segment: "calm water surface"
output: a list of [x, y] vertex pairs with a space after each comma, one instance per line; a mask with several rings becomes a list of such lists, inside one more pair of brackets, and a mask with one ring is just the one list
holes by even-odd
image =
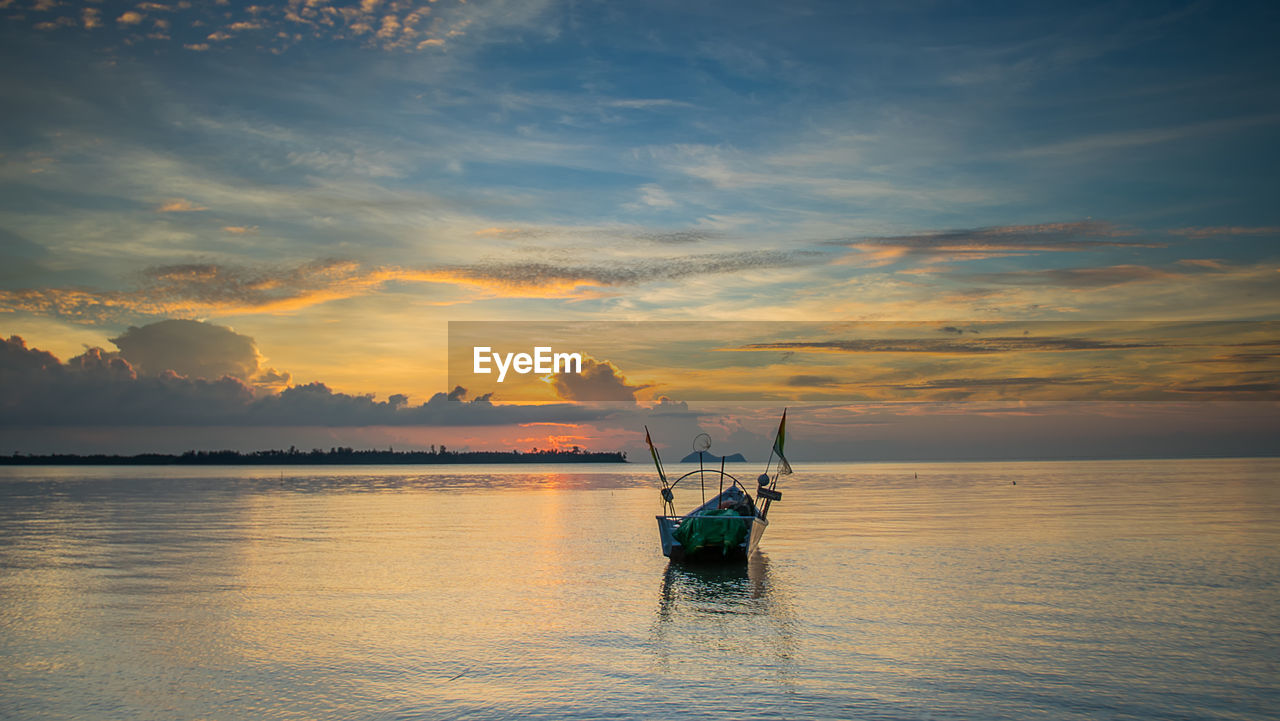
[[18, 719], [858, 718], [862, 719], [1280, 719], [1280, 459], [1244, 460], [918, 464], [797, 464], [756, 558], [736, 569], [669, 568], [657, 545], [658, 493], [644, 465], [541, 468], [482, 467], [248, 468], [1, 468], [0, 477], [0, 717]]

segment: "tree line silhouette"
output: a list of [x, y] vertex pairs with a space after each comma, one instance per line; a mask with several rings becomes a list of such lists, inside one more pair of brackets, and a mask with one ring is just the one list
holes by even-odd
[[303, 451], [291, 446], [288, 450], [264, 450], [249, 452], [230, 450], [205, 451], [189, 450], [179, 455], [151, 453], [134, 455], [72, 454], [25, 455], [16, 452], [10, 456], [0, 456], [0, 465], [343, 465], [376, 464], [557, 463], [626, 463], [626, 452], [587, 452], [575, 446], [568, 450], [535, 448], [528, 451], [455, 451], [432, 445], [430, 450], [403, 451], [367, 449], [359, 450], [349, 447], [332, 447], [327, 451], [319, 448]]

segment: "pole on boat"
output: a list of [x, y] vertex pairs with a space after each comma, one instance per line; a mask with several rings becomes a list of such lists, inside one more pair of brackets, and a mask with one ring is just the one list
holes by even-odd
[[724, 490], [723, 487], [725, 459], [723, 455], [721, 458], [722, 462], [721, 465], [720, 474], [719, 493], [722, 494]]
[[701, 433], [695, 437], [693, 443], [693, 449], [698, 453], [699, 459], [699, 470], [700, 482], [702, 493], [702, 504], [706, 505], [705, 490], [705, 471], [703, 463], [703, 453], [710, 448], [712, 444], [711, 437], [705, 433]]
[[702, 503], [706, 504], [705, 491], [705, 473], [703, 467], [703, 455], [704, 451], [698, 451], [699, 457], [700, 470], [699, 470], [702, 499]]
[[[791, 467], [784, 454], [786, 413], [785, 409], [778, 428], [765, 471], [759, 478], [760, 484], [756, 495], [765, 499], [760, 515], [762, 518], [766, 517], [772, 501], [780, 499], [781, 495], [776, 489], [778, 478], [782, 475], [792, 473]], [[773, 477], [769, 477], [769, 469], [775, 455], [779, 458], [779, 463]]]
[[653, 443], [648, 429], [646, 424], [645, 428], [646, 434], [646, 441], [651, 451], [651, 454], [658, 472], [662, 486], [662, 490], [661, 494], [664, 505], [664, 514], [675, 516], [675, 511], [673, 501], [673, 494], [669, 485], [658, 453]]

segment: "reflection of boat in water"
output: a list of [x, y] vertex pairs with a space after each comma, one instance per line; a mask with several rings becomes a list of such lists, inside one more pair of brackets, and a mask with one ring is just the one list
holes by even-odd
[[755, 553], [746, 563], [724, 564], [667, 564], [661, 580], [661, 590], [652, 628], [651, 647], [660, 669], [665, 673], [682, 673], [694, 664], [711, 664], [729, 671], [745, 664], [789, 689], [794, 673], [792, 659], [795, 653], [795, 620], [785, 579], [771, 570], [767, 553]]
[[[702, 466], [702, 454], [711, 447], [711, 438], [702, 433], [694, 440], [694, 449], [699, 455], [699, 469], [685, 474], [669, 482], [646, 427], [646, 436], [661, 482], [664, 514], [656, 516], [664, 555], [675, 561], [712, 560], [745, 560], [755, 552], [768, 525], [768, 513], [771, 502], [782, 499], [776, 488], [778, 478], [792, 471], [783, 453], [786, 415], [784, 411], [765, 471], [757, 479], [758, 484], [754, 497], [738, 479], [725, 471], [723, 457], [719, 471]], [[698, 476], [703, 502], [685, 515], [677, 515], [674, 504], [674, 491], [678, 484]], [[718, 492], [708, 501], [706, 497], [707, 475], [718, 485]], [[773, 461], [776, 454], [778, 461], [775, 467]], [[771, 466], [775, 473], [769, 475]]]
[[768, 560], [764, 554], [754, 554], [747, 564], [668, 564], [663, 576], [659, 617], [668, 618], [676, 614], [692, 613], [701, 614], [758, 615], [765, 613], [767, 605], [772, 602]]

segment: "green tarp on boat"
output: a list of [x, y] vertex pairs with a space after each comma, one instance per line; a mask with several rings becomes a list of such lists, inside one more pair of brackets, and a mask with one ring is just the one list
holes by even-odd
[[674, 534], [674, 538], [683, 546], [685, 553], [692, 554], [703, 548], [713, 549], [718, 547], [725, 554], [741, 545], [748, 533], [750, 517], [743, 516], [733, 509], [709, 510], [702, 515], [685, 518]]

